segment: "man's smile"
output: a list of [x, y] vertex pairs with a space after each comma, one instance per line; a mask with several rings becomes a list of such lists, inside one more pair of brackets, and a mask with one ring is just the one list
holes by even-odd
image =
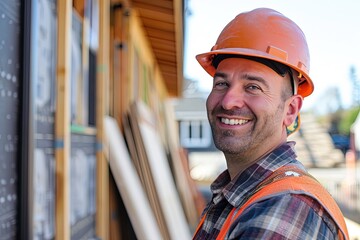
[[243, 119], [231, 119], [222, 117], [221, 120], [221, 122], [227, 125], [242, 125], [247, 123], [248, 121], [249, 123], [249, 120]]

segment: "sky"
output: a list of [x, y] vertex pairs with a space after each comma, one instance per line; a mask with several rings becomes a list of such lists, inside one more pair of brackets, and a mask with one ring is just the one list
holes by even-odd
[[353, 93], [350, 75], [350, 68], [354, 67], [360, 79], [360, 1], [355, 0], [251, 0], [187, 0], [187, 10], [185, 24], [184, 77], [197, 81], [200, 89], [207, 92], [211, 91], [212, 79], [200, 66], [194, 57], [198, 54], [209, 51], [216, 41], [218, 36], [225, 25], [239, 13], [261, 7], [267, 7], [278, 11], [294, 21], [303, 31], [307, 39], [310, 53], [310, 74], [315, 86], [314, 94], [304, 99], [303, 109], [307, 110], [326, 111], [334, 100], [328, 89], [337, 89], [340, 94], [342, 106], [346, 108], [351, 106], [353, 99]]

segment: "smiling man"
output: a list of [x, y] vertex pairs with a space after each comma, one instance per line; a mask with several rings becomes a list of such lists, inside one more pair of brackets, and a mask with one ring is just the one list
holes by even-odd
[[343, 216], [335, 202], [322, 186], [308, 174], [304, 167], [296, 158], [294, 148], [295, 142], [287, 142], [287, 136], [299, 127], [299, 114], [304, 98], [313, 92], [313, 83], [309, 76], [309, 52], [304, 34], [295, 23], [280, 13], [271, 9], [262, 8], [240, 14], [223, 29], [211, 51], [197, 56], [199, 63], [213, 78], [213, 88], [207, 99], [206, 105], [215, 145], [224, 153], [228, 169], [219, 176], [211, 186], [213, 196], [204, 211], [197, 230], [194, 235], [194, 239], [349, 239]]

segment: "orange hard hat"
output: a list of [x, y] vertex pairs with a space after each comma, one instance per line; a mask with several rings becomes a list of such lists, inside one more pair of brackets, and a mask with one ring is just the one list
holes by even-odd
[[216, 43], [209, 52], [197, 55], [196, 58], [203, 68], [212, 76], [215, 74], [215, 68], [213, 64], [213, 60], [215, 56], [221, 54], [240, 55], [266, 59], [278, 62], [288, 66], [296, 72], [299, 81], [297, 92], [304, 97], [308, 96], [313, 92], [314, 88], [313, 82], [309, 76], [310, 59], [308, 45], [304, 34], [300, 28], [291, 20], [280, 13], [274, 10], [266, 8], [261, 8], [242, 13], [238, 15], [230, 22], [226, 26], [222, 31], [219, 36]]

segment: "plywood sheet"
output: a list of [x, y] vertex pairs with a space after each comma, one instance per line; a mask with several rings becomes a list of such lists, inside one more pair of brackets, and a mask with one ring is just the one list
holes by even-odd
[[171, 171], [164, 147], [160, 138], [156, 124], [156, 120], [153, 113], [150, 110], [143, 102], [137, 102], [131, 106], [137, 111], [137, 119], [139, 126], [140, 132], [144, 145], [151, 173], [155, 183], [156, 191], [160, 201], [163, 213], [171, 239], [176, 240], [191, 239], [191, 234], [180, 200], [178, 192], [176, 190], [176, 186]]
[[130, 157], [122, 135], [115, 119], [107, 116], [104, 120], [104, 124], [106, 139], [109, 146], [109, 164], [125, 206], [128, 212], [133, 227], [138, 239], [163, 239], [156, 221], [154, 214], [151, 209], [150, 204], [141, 183]]
[[[129, 144], [129, 149], [135, 148], [135, 152], [131, 151], [132, 156], [134, 156], [133, 160], [143, 184], [146, 193], [154, 213], [160, 229], [164, 239], [170, 239], [169, 233], [163, 213], [160, 200], [159, 199], [152, 174], [150, 170], [149, 162], [146, 154], [143, 140], [140, 131], [139, 127], [136, 107], [132, 107], [129, 112], [127, 116], [127, 123], [125, 118], [124, 121], [124, 127], [129, 128], [131, 133], [129, 136], [129, 130], [125, 130], [126, 135], [126, 139]], [[134, 146], [130, 146], [133, 141]]]

